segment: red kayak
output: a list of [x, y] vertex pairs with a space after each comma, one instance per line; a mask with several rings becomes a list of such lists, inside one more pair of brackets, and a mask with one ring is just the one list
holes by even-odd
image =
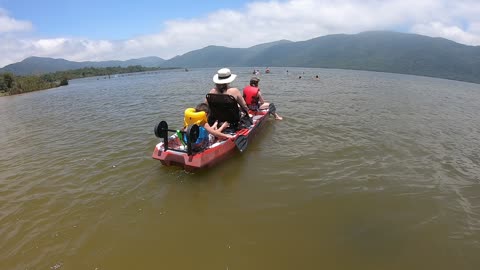
[[[234, 97], [229, 95], [215, 94], [207, 94], [207, 99], [213, 118], [221, 122], [229, 121], [231, 129], [223, 131], [235, 136], [225, 140], [218, 140], [205, 147], [199, 149], [195, 149], [191, 142], [195, 142], [199, 135], [199, 127], [194, 125], [186, 131], [173, 130], [168, 128], [168, 125], [164, 120], [157, 124], [154, 131], [157, 137], [163, 140], [156, 145], [152, 155], [154, 159], [160, 160], [163, 165], [168, 166], [178, 166], [182, 167], [187, 171], [210, 167], [219, 162], [224, 160], [237, 151], [244, 152], [248, 144], [259, 132], [267, 120], [269, 115], [274, 113], [276, 109], [271, 103], [269, 109], [258, 111], [249, 111], [250, 116], [243, 119], [240, 118], [240, 114], [239, 107]], [[178, 137], [189, 137], [186, 143]]]

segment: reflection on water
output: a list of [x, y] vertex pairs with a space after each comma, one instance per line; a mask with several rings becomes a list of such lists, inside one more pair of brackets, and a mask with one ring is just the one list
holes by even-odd
[[[284, 121], [270, 120], [245, 153], [236, 155], [212, 169], [191, 174], [175, 167], [165, 167], [150, 157], [157, 140], [153, 134], [153, 126], [162, 119], [181, 127], [183, 109], [197, 105], [212, 86], [211, 79], [216, 69], [204, 69], [146, 74], [105, 79], [91, 78], [71, 81], [70, 86], [0, 99], [0, 243], [0, 269], [308, 269], [315, 268], [338, 269], [477, 269], [480, 265], [480, 182], [480, 122], [479, 117], [480, 85], [420, 77], [356, 71], [313, 69], [273, 68], [270, 74], [261, 74], [260, 86], [267, 100], [275, 104]], [[232, 85], [242, 87], [249, 82], [251, 68], [232, 68], [239, 78]]]

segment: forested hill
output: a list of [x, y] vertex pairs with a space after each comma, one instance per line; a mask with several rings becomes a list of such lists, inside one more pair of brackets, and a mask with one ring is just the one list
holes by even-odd
[[10, 72], [16, 75], [24, 75], [43, 74], [62, 71], [87, 68], [125, 67], [132, 66], [155, 67], [160, 67], [165, 60], [158, 57], [147, 57], [136, 59], [132, 59], [124, 61], [106, 61], [92, 62], [94, 61], [78, 62], [70, 61], [63, 59], [58, 59], [42, 57], [30, 57], [20, 62], [8, 65], [1, 69], [0, 68], [0, 73], [5, 72]]
[[353, 69], [419, 75], [480, 83], [480, 47], [463, 45], [443, 38], [434, 38], [421, 35], [379, 31], [374, 31], [351, 35], [340, 34], [324, 36], [305, 41], [272, 43], [259, 49], [257, 46], [243, 49], [211, 46], [184, 54], [163, 62], [164, 66], [204, 67], [241, 66], [311, 67]]
[[31, 57], [21, 62], [5, 66], [0, 72], [11, 72], [16, 75], [39, 74], [88, 67], [104, 67], [140, 65], [146, 67], [183, 67], [187, 68], [204, 67], [260, 67], [264, 66], [277, 67], [312, 67], [350, 69], [376, 71], [417, 75], [480, 83], [480, 47], [463, 45], [443, 38], [435, 38], [414, 34], [379, 31], [373, 31], [351, 35], [341, 34], [324, 36], [304, 41], [294, 42], [283, 40], [270, 43], [261, 44], [248, 48], [232, 48], [217, 46], [210, 46], [197, 50], [166, 60], [156, 57], [149, 57], [124, 61], [84, 62], [73, 62], [62, 59]]

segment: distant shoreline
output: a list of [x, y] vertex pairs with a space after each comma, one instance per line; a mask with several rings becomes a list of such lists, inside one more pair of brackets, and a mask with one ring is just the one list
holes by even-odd
[[40, 75], [16, 76], [11, 73], [4, 73], [0, 74], [0, 97], [9, 96], [56, 88], [62, 86], [68, 85], [69, 80], [94, 77], [102, 77], [109, 78], [120, 75], [137, 73], [179, 69], [181, 68], [153, 68], [138, 66], [130, 66], [125, 68], [121, 67], [93, 68], [86, 68], [48, 73]]

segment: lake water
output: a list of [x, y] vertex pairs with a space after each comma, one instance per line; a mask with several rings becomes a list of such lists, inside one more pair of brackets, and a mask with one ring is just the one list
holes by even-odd
[[[245, 269], [480, 269], [480, 85], [430, 78], [393, 74], [340, 70], [288, 68], [271, 68], [272, 74], [261, 74], [260, 86], [267, 100], [274, 102], [283, 121], [269, 120], [259, 135], [243, 154], [239, 154], [213, 168], [195, 173], [187, 173], [178, 168], [164, 166], [150, 157], [158, 140], [152, 131], [156, 123], [164, 119], [173, 127], [182, 125], [184, 109], [200, 102], [211, 87], [215, 69], [176, 70], [126, 76], [72, 80], [69, 86], [0, 99], [0, 269]], [[253, 68], [232, 68], [238, 77], [232, 86], [241, 87], [247, 84]]]

